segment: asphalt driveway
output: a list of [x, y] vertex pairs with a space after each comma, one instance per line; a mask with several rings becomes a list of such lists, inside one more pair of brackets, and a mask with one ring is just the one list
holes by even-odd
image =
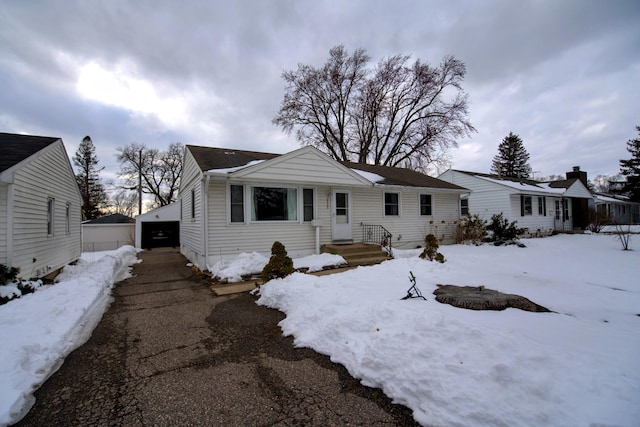
[[344, 368], [312, 350], [294, 348], [291, 338], [283, 337], [277, 323], [285, 317], [279, 311], [257, 306], [254, 297], [248, 294], [214, 296], [205, 278], [196, 276], [176, 249], [155, 249], [139, 254], [144, 261], [134, 267], [134, 277], [118, 284], [114, 292], [115, 299], [87, 343], [68, 356], [63, 365], [35, 394], [36, 404], [18, 426], [67, 426], [90, 425], [129, 426], [218, 426], [244, 425], [257, 426], [286, 425], [416, 425], [408, 408], [393, 403], [379, 390], [363, 386], [349, 375]]

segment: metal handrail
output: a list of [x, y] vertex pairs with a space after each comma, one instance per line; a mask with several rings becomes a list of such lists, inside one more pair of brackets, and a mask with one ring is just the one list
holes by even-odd
[[392, 257], [392, 235], [384, 226], [380, 225], [374, 225], [361, 223], [362, 231], [362, 239], [363, 243], [370, 243], [379, 244]]

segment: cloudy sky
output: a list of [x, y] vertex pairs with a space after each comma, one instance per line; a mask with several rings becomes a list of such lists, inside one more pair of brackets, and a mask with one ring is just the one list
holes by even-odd
[[470, 101], [470, 120], [479, 132], [459, 141], [459, 148], [451, 152], [453, 168], [487, 172], [499, 143], [511, 130], [522, 138], [537, 176], [561, 174], [578, 164], [592, 176], [618, 173], [618, 159], [629, 158], [625, 141], [636, 136], [635, 126], [640, 124], [640, 0], [541, 0], [345, 1], [302, 0], [226, 1], [196, 0], [22, 1], [0, 0], [0, 131], [62, 137], [71, 157], [85, 134], [93, 138], [105, 179], [117, 176], [116, 147], [136, 142], [164, 149], [171, 142], [283, 153], [299, 147], [298, 142], [271, 123], [279, 108], [284, 94], [283, 71], [295, 70], [298, 64], [323, 65], [331, 47], [342, 44], [350, 51], [363, 47], [375, 63], [387, 56], [402, 53], [436, 65], [449, 53], [467, 64], [464, 86]]

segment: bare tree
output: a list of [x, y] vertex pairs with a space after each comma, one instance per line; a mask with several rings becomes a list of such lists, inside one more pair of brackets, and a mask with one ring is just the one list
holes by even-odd
[[331, 49], [329, 61], [320, 69], [300, 64], [297, 71], [288, 71], [283, 74], [286, 85], [283, 103], [273, 122], [289, 134], [295, 129], [297, 138], [303, 145], [313, 145], [336, 159], [424, 170], [430, 165], [442, 163], [448, 149], [456, 146], [457, 138], [467, 136], [475, 130], [468, 120], [467, 96], [461, 85], [466, 72], [464, 64], [449, 55], [437, 68], [417, 60], [408, 66], [409, 56], [397, 55], [384, 59], [373, 69], [366, 68], [369, 58], [361, 48], [349, 55], [342, 45]]
[[121, 189], [112, 196], [110, 200], [114, 213], [119, 213], [128, 216], [132, 217], [135, 213], [135, 209], [138, 204], [138, 200], [137, 193], [128, 191], [124, 189]]
[[165, 206], [176, 200], [182, 168], [182, 160], [183, 146], [179, 143], [170, 144], [168, 150], [164, 151], [147, 147], [143, 144], [133, 143], [127, 146], [118, 148], [117, 160], [120, 164], [120, 176], [125, 179], [126, 185], [125, 189], [138, 191], [138, 213], [142, 213], [142, 194], [151, 194], [154, 199], [153, 206]]

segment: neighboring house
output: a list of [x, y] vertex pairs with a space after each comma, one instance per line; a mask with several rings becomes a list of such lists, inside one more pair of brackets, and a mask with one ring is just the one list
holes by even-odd
[[378, 233], [382, 226], [392, 234], [391, 240], [394, 247], [414, 248], [423, 243], [425, 234], [434, 233], [444, 243], [456, 242], [460, 195], [468, 193], [466, 189], [407, 169], [339, 162], [309, 146], [282, 155], [249, 151], [187, 145], [185, 151], [179, 198], [181, 215], [180, 228], [181, 252], [201, 269], [218, 261], [234, 257], [243, 252], [259, 252], [268, 255], [274, 241], [283, 242], [290, 256], [295, 257], [317, 253], [322, 245], [330, 243], [369, 242], [382, 243]]
[[147, 249], [157, 247], [177, 247], [180, 243], [180, 238], [179, 234], [180, 228], [180, 207], [179, 203], [173, 203], [171, 204], [157, 208], [144, 214], [138, 215], [135, 220], [136, 224], [136, 234], [135, 247]]
[[631, 202], [628, 197], [620, 195], [598, 193], [594, 195], [594, 205], [596, 210], [605, 214], [610, 220], [619, 224], [636, 224], [640, 223], [640, 203]]
[[82, 247], [84, 252], [89, 252], [109, 250], [115, 250], [122, 246], [134, 244], [136, 221], [135, 219], [122, 214], [117, 213], [82, 222]]
[[555, 231], [572, 231], [577, 228], [585, 228], [588, 224], [588, 203], [592, 196], [587, 187], [586, 173], [575, 167], [572, 172], [567, 172], [567, 180], [544, 182], [532, 180], [500, 177], [495, 175], [455, 170], [449, 170], [440, 175], [439, 179], [470, 189], [472, 193], [461, 199], [461, 209], [464, 214], [477, 214], [488, 222], [494, 214], [502, 213], [510, 221], [517, 221], [519, 227], [527, 228], [531, 235], [548, 235]]
[[81, 253], [81, 212], [82, 198], [62, 140], [58, 138], [0, 133], [0, 263], [20, 269], [19, 277], [26, 278], [43, 277], [78, 259]]

